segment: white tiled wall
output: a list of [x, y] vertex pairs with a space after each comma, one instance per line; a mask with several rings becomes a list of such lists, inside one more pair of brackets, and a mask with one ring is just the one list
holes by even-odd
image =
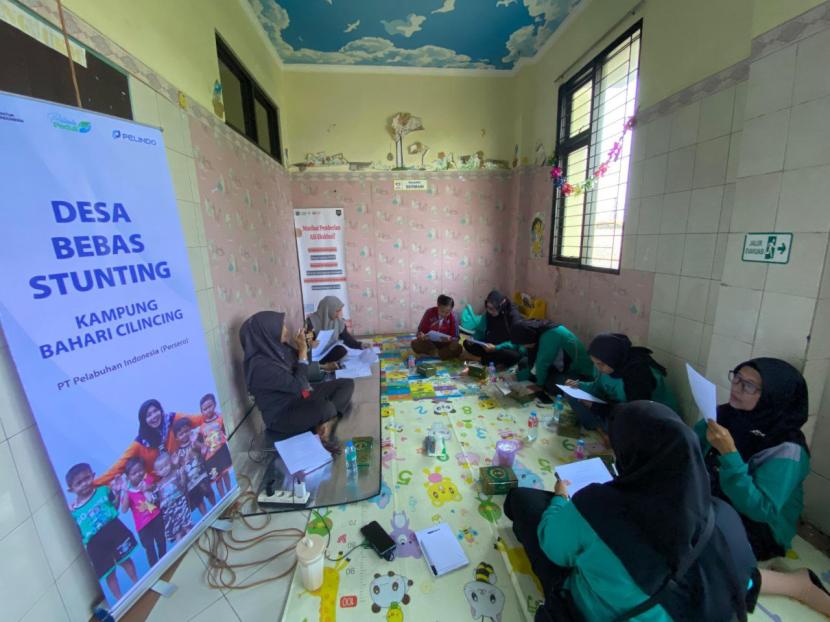
[[734, 151], [739, 148], [744, 112], [747, 84], [743, 83], [720, 91], [638, 127], [634, 138], [632, 180], [624, 246], [635, 246], [634, 254], [624, 259], [624, 266], [655, 273], [648, 341], [658, 360], [667, 366], [671, 383], [678, 394], [684, 414], [690, 419], [696, 416], [687, 387], [683, 366], [687, 360], [701, 370], [705, 368], [715, 327], [720, 285], [727, 249], [735, 196], [735, 166], [730, 170], [730, 160], [738, 161]]
[[[830, 231], [830, 75], [830, 29], [753, 59], [746, 87], [745, 121], [740, 132], [734, 199], [713, 329], [714, 338], [706, 360], [706, 374], [725, 390], [725, 371], [749, 356], [775, 356], [791, 362], [804, 373], [810, 392], [809, 420], [804, 432], [812, 442], [812, 471], [806, 486], [806, 516], [826, 532], [830, 531], [830, 462], [824, 449], [830, 439], [830, 390], [826, 389], [830, 364], [830, 279], [828, 272], [828, 238]], [[790, 261], [785, 265], [752, 264], [740, 261], [744, 233], [764, 231], [792, 232], [794, 236]]]
[[[638, 126], [635, 136], [623, 267], [655, 272], [647, 345], [667, 367], [686, 419], [699, 417], [687, 389], [683, 364], [688, 360], [718, 385], [721, 400], [727, 396], [727, 372], [739, 362], [755, 356], [774, 356], [790, 361], [804, 372], [810, 391], [810, 417], [804, 431], [813, 444], [813, 470], [807, 483], [806, 515], [825, 531], [830, 533], [830, 456], [824, 449], [830, 439], [830, 344], [830, 62], [830, 33], [830, 29], [752, 59], [748, 80]], [[788, 265], [770, 265], [740, 261], [745, 233], [764, 231], [793, 232], [794, 241]]]
[[[0, 345], [0, 560], [0, 619], [25, 622], [86, 621], [90, 619], [91, 607], [101, 599], [97, 582], [82, 551], [76, 529], [66, 506], [60, 483], [53, 473], [4, 339]], [[207, 256], [207, 243], [202, 224], [187, 114], [142, 83], [130, 78], [130, 88], [135, 121], [163, 128], [168, 160], [172, 176], [215, 378], [224, 378], [226, 370], [218, 335], [218, 323]], [[223, 402], [227, 402], [228, 392], [220, 390]]]

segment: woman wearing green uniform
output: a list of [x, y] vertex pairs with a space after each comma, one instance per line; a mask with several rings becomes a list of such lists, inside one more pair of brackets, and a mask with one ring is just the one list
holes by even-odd
[[[784, 556], [792, 543], [803, 507], [803, 483], [810, 470], [810, 456], [802, 429], [808, 418], [808, 390], [803, 376], [790, 364], [775, 358], [757, 358], [742, 363], [730, 372], [731, 389], [728, 403], [718, 406], [717, 421], [703, 419], [695, 426], [709, 470], [713, 494], [732, 505], [739, 514], [756, 557], [761, 561]], [[805, 568], [797, 572], [779, 573], [763, 570], [762, 594], [780, 594], [794, 598], [830, 617], [830, 598], [816, 574]]]
[[620, 414], [611, 419], [610, 436], [620, 475], [610, 483], [589, 485], [569, 497], [567, 482], [558, 482], [554, 492], [517, 488], [510, 490], [505, 502], [505, 515], [513, 521], [513, 530], [524, 547], [534, 571], [544, 588], [545, 604], [536, 611], [536, 622], [567, 620], [661, 622], [688, 620], [715, 622], [745, 621], [757, 595], [756, 563], [736, 512], [727, 504], [711, 496], [705, 465], [694, 433], [669, 408], [653, 402], [639, 401], [619, 406]]
[[583, 344], [567, 327], [545, 320], [523, 320], [511, 325], [510, 336], [513, 343], [528, 348], [531, 369], [535, 368], [535, 382], [549, 393], [558, 393], [557, 384], [563, 384], [567, 380], [576, 380], [587, 381], [593, 379], [595, 374], [594, 366]]
[[651, 350], [643, 347], [634, 347], [627, 335], [615, 333], [601, 333], [593, 339], [588, 349], [588, 354], [599, 372], [593, 381], [567, 381], [568, 386], [579, 388], [608, 403], [602, 404], [569, 398], [570, 405], [579, 416], [581, 425], [587, 429], [607, 428], [607, 420], [612, 404], [639, 400], [649, 400], [661, 403], [677, 412], [677, 402], [666, 381], [666, 369], [651, 357]]

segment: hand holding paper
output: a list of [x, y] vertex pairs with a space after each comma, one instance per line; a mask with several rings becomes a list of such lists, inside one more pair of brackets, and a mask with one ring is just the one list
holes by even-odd
[[580, 490], [593, 483], [604, 483], [612, 481], [612, 477], [602, 460], [599, 458], [592, 458], [562, 465], [556, 467], [555, 472], [560, 479], [569, 482], [567, 489], [568, 493], [572, 496]]
[[321, 330], [317, 336], [318, 345], [312, 349], [312, 359], [318, 361], [324, 357], [338, 342], [336, 338], [333, 337], [334, 330]]
[[601, 404], [606, 404], [607, 402], [581, 389], [564, 385], [555, 385], [565, 393], [570, 396], [580, 400], [583, 400]]
[[686, 365], [688, 377], [693, 397], [703, 417], [708, 420], [717, 420], [717, 402], [716, 389], [715, 385], [695, 370], [687, 363]]

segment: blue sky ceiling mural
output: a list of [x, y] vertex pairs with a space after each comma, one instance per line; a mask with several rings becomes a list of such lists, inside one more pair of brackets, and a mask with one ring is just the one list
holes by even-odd
[[477, 69], [511, 69], [520, 58], [532, 58], [552, 35], [581, 0], [248, 0], [281, 59], [291, 64], [366, 65]]

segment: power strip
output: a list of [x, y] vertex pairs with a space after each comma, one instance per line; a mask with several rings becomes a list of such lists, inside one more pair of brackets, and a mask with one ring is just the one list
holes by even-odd
[[266, 491], [261, 492], [257, 498], [259, 506], [276, 505], [305, 506], [310, 497], [310, 493], [306, 492], [301, 496], [296, 494], [290, 490], [280, 490], [275, 492], [269, 496]]

